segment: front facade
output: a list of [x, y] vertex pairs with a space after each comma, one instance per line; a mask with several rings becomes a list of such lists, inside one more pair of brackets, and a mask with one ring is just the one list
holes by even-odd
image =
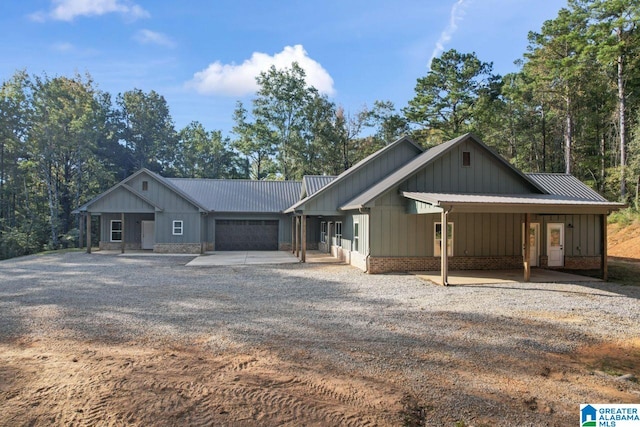
[[400, 139], [371, 155], [336, 177], [305, 176], [302, 182], [225, 180], [167, 179], [146, 170], [141, 170], [79, 209], [84, 215], [100, 215], [100, 244], [102, 248], [121, 248], [152, 249], [157, 252], [201, 252], [207, 250], [290, 250], [305, 260], [306, 249], [319, 249], [369, 273], [441, 269], [445, 285], [447, 269], [476, 269], [525, 268], [525, 280], [530, 267], [602, 269], [606, 275], [606, 215], [623, 205], [609, 202], [572, 176], [563, 174], [525, 174], [518, 170], [470, 133], [425, 151], [407, 138]]

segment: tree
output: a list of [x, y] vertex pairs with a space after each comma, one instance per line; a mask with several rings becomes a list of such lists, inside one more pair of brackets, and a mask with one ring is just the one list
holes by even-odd
[[432, 61], [431, 68], [426, 77], [419, 78], [415, 90], [416, 96], [409, 101], [409, 105], [403, 110], [408, 121], [422, 127], [423, 132], [417, 134], [419, 139], [428, 139], [429, 133], [435, 132], [439, 140], [443, 137], [449, 139], [474, 129], [473, 128], [476, 103], [483, 89], [487, 87], [492, 76], [492, 64], [483, 62], [478, 59], [475, 53], [463, 54], [451, 49]]
[[235, 126], [233, 128], [233, 132], [238, 138], [233, 142], [233, 146], [241, 153], [246, 156], [249, 167], [248, 166], [250, 178], [259, 180], [265, 178], [268, 172], [273, 170], [268, 166], [272, 165], [271, 159], [275, 154], [276, 150], [273, 136], [263, 121], [248, 122], [247, 117], [247, 112], [242, 103], [238, 101], [234, 113]]
[[578, 10], [583, 10], [589, 13], [593, 23], [590, 27], [589, 35], [592, 41], [590, 48], [597, 51], [597, 57], [605, 67], [615, 67], [615, 84], [617, 91], [617, 104], [620, 169], [620, 196], [623, 200], [626, 196], [627, 137], [628, 130], [627, 117], [627, 88], [628, 82], [632, 75], [630, 61], [637, 60], [640, 41], [640, 35], [638, 31], [638, 22], [640, 22], [640, 4], [635, 0], [600, 0], [580, 1], [576, 0], [570, 3]]
[[172, 170], [171, 159], [175, 157], [175, 152], [177, 139], [173, 121], [170, 115], [168, 106], [164, 97], [153, 90], [146, 94], [138, 88], [118, 95], [116, 103], [120, 109], [121, 131], [120, 137], [131, 153], [131, 165], [132, 169], [148, 168], [154, 171], [170, 175]]

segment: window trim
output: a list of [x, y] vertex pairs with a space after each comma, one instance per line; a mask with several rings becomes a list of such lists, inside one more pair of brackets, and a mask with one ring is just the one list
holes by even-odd
[[141, 185], [142, 191], [148, 191], [148, 181], [144, 180]]
[[182, 220], [173, 220], [172, 225], [172, 235], [183, 235], [184, 229], [184, 221]]
[[359, 239], [359, 235], [360, 229], [358, 220], [354, 220], [353, 227], [353, 249], [354, 251], [359, 252], [359, 248], [360, 244]]
[[[122, 220], [110, 220], [110, 242], [122, 242], [123, 238], [124, 232], [122, 224]], [[114, 230], [114, 226], [115, 222], [120, 224], [120, 229], [118, 230]], [[120, 233], [120, 239], [113, 239], [114, 233]]]
[[[342, 221], [336, 221], [335, 224], [335, 231], [334, 231], [336, 242], [336, 246], [342, 247]], [[339, 231], [338, 233], [338, 229], [339, 227]]]
[[326, 221], [322, 221], [320, 224], [320, 242], [322, 243], [326, 243], [327, 229], [327, 223]]
[[[437, 238], [437, 226], [443, 224], [439, 221], [434, 223], [434, 229], [433, 240], [434, 250], [433, 248], [434, 253], [434, 257], [441, 257], [441, 250], [440, 254], [436, 255], [436, 249], [437, 247], [441, 248], [441, 246], [436, 243], [442, 240]], [[447, 222], [447, 225], [452, 227], [451, 228], [450, 244], [447, 248], [450, 253], [446, 256], [453, 256], [454, 252], [454, 237], [455, 233], [454, 226], [454, 222]]]

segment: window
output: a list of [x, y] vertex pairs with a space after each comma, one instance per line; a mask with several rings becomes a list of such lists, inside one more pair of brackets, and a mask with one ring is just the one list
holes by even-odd
[[353, 241], [353, 250], [355, 251], [359, 251], [359, 224], [356, 220], [356, 222], [354, 222]]
[[113, 242], [122, 242], [123, 234], [122, 221], [120, 220], [111, 220], [110, 223], [110, 241]]
[[327, 227], [327, 223], [323, 221], [320, 225], [320, 242], [322, 243], [326, 243]]
[[142, 191], [148, 191], [148, 181], [142, 181]]
[[342, 246], [342, 222], [336, 222], [335, 225], [335, 233], [336, 245], [338, 246]]
[[172, 229], [173, 227], [173, 235], [183, 235], [183, 221], [181, 220], [175, 220], [174, 219]]
[[[442, 223], [438, 222], [434, 224], [434, 257], [441, 257], [442, 233]], [[453, 237], [454, 227], [452, 222], [447, 223], [447, 256], [453, 256]]]
[[465, 152], [462, 152], [462, 166], [465, 167], [470, 167], [471, 165], [471, 152], [467, 151], [463, 151]]

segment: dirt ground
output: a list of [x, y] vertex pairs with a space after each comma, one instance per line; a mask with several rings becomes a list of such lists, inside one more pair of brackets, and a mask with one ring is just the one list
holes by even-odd
[[[275, 339], [267, 344], [213, 351], [204, 337], [185, 342], [172, 340], [162, 343], [141, 336], [133, 340], [122, 340], [118, 331], [106, 330], [99, 340], [68, 339], [63, 329], [52, 333], [0, 341], [0, 426], [214, 426], [330, 426], [407, 426], [438, 425], [463, 426], [514, 425], [509, 420], [519, 420], [519, 425], [574, 425], [578, 418], [578, 406], [594, 389], [604, 401], [626, 403], [640, 403], [640, 389], [636, 382], [611, 380], [622, 373], [640, 377], [640, 339], [586, 345], [571, 353], [541, 352], [538, 360], [524, 364], [512, 358], [491, 361], [490, 369], [471, 360], [460, 360], [444, 355], [426, 353], [420, 356], [431, 369], [441, 363], [441, 369], [418, 371], [413, 378], [390, 368], [379, 372], [365, 369], [344, 370], [324, 356], [322, 348], [305, 348], [304, 344]], [[344, 341], [339, 349], [364, 366], [377, 355], [352, 348]], [[456, 414], [465, 413], [464, 417], [449, 415], [452, 403], [463, 400], [469, 408], [456, 410]], [[553, 320], [570, 324], [576, 321], [573, 313]], [[622, 252], [630, 259], [630, 248]], [[421, 393], [416, 393], [419, 378]]]
[[[469, 407], [470, 416], [464, 421], [446, 417], [447, 401], [422, 401], [412, 396], [410, 386], [397, 382], [393, 375], [367, 376], [360, 372], [337, 372], [333, 366], [324, 366], [299, 350], [294, 360], [268, 352], [214, 354], [197, 344], [159, 349], [136, 343], [109, 345], [86, 342], [61, 342], [44, 339], [36, 341], [0, 345], [0, 407], [2, 411], [0, 425], [58, 425], [62, 426], [123, 425], [156, 426], [275, 425], [420, 426], [432, 413], [440, 413], [440, 425], [472, 426], [507, 425], [476, 412], [479, 408]], [[611, 401], [631, 403], [640, 401], [640, 394], [630, 394], [627, 388], [602, 381], [604, 362], [611, 366], [631, 366], [638, 376], [639, 340], [632, 343], [612, 343], [608, 346], [586, 347], [573, 356], [554, 356], [528, 367], [544, 385], [544, 389], [530, 390], [521, 381], [510, 377], [484, 378], [481, 373], [475, 380], [490, 381], [508, 395], [514, 396], [510, 402], [501, 402], [509, 413], [549, 413], [568, 410], [556, 404], [556, 393], [566, 391], [566, 382], [572, 382], [578, 399], [581, 390], [596, 388]], [[526, 425], [568, 425], [572, 417], [561, 417], [548, 424], [535, 422]], [[433, 375], [432, 386], [441, 389], [448, 386], [438, 375]], [[455, 393], [455, 384], [449, 384], [449, 393]]]

